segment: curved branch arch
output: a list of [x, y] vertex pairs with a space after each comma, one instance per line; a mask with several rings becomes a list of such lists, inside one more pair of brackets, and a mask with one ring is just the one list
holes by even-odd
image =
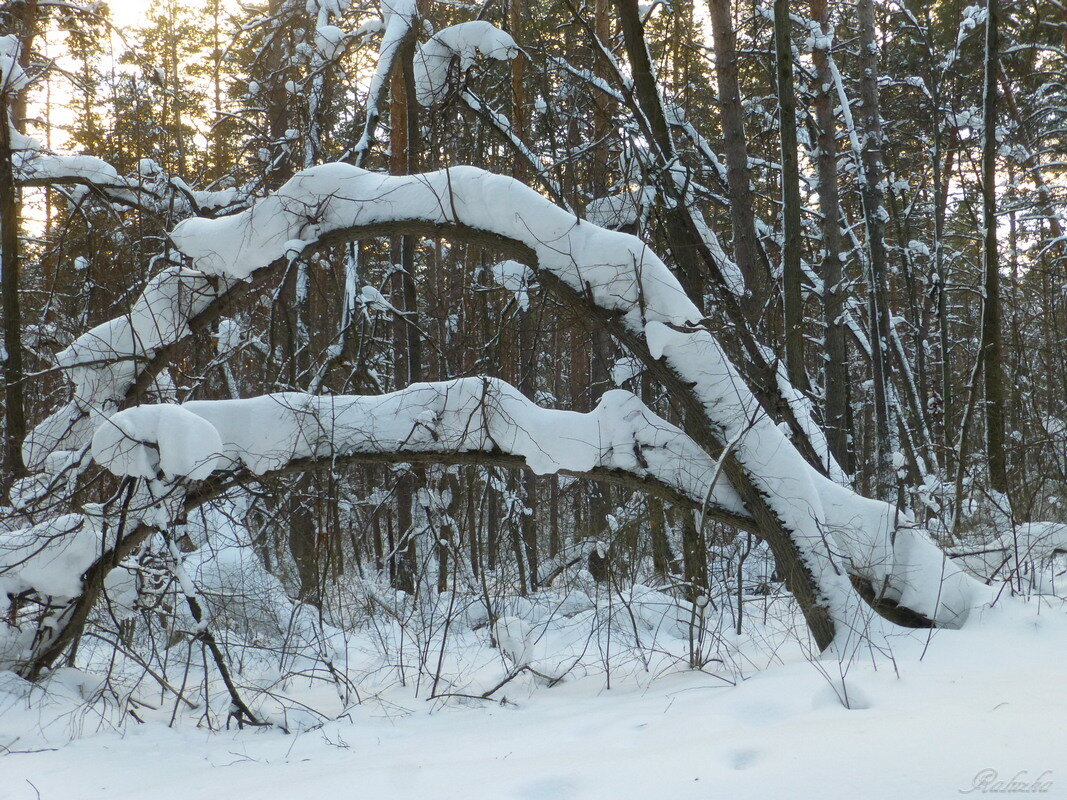
[[[852, 583], [875, 609], [899, 623], [958, 626], [973, 607], [988, 600], [988, 591], [951, 564], [924, 532], [913, 527], [890, 505], [858, 496], [814, 471], [759, 406], [671, 272], [639, 239], [581, 221], [519, 182], [467, 166], [414, 176], [388, 177], [343, 164], [330, 164], [300, 172], [277, 192], [239, 214], [214, 220], [188, 219], [173, 230], [172, 239], [197, 270], [171, 269], [168, 278], [183, 290], [194, 284], [199, 299], [181, 314], [181, 292], [155, 293], [144, 305], [158, 301], [173, 314], [166, 325], [122, 350], [109, 336], [99, 337], [117, 361], [135, 359], [136, 365], [116, 381], [93, 381], [76, 377], [75, 407], [98, 420], [120, 405], [135, 402], [191, 331], [205, 328], [240, 297], [285, 269], [293, 260], [334, 244], [400, 233], [449, 238], [486, 245], [533, 268], [541, 284], [616, 336], [668, 390], [669, 398], [686, 420], [686, 433], [712, 460], [722, 456], [725, 441], [737, 443], [723, 460], [722, 471], [741, 500], [756, 532], [768, 542], [790, 591], [795, 595], [818, 646], [825, 649], [840, 634], [848, 637], [858, 598]], [[85, 354], [101, 352], [75, 344], [66, 355], [69, 366], [87, 371]]]

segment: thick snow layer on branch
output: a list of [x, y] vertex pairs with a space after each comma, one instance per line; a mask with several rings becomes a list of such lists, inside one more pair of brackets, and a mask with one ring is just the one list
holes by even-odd
[[419, 15], [417, 0], [382, 0], [381, 9], [384, 22], [383, 29], [383, 37], [379, 47], [379, 56], [377, 65], [368, 86], [367, 117], [363, 134], [360, 140], [353, 149], [356, 152], [365, 152], [370, 148], [378, 116], [377, 108], [385, 92], [394, 59], [402, 43]]
[[637, 330], [646, 318], [680, 326], [703, 317], [662, 261], [637, 237], [605, 230], [576, 218], [518, 181], [471, 167], [460, 167], [412, 176], [387, 176], [344, 164], [328, 164], [300, 172], [281, 189], [240, 214], [212, 220], [196, 218], [183, 221], [171, 233], [172, 241], [205, 273], [246, 279], [256, 270], [286, 255], [294, 238], [312, 242], [333, 231], [400, 221], [419, 221], [431, 224], [459, 224], [523, 243], [537, 253], [538, 267], [551, 272], [577, 291], [591, 291], [593, 300], [605, 309], [624, 312]]
[[[386, 223], [422, 223], [463, 226], [518, 242], [533, 250], [536, 269], [553, 276], [601, 308], [617, 315], [632, 335], [644, 337], [648, 351], [690, 387], [723, 442], [735, 442], [735, 455], [773, 513], [780, 519], [817, 584], [823, 602], [845, 630], [851, 622], [853, 592], [844, 572], [853, 564], [886, 579], [878, 590], [917, 602], [919, 611], [945, 624], [959, 624], [969, 607], [982, 599], [981, 585], [953, 571], [927, 536], [909, 529], [898, 532], [898, 514], [890, 505], [865, 499], [827, 481], [808, 465], [774, 422], [764, 413], [712, 334], [700, 324], [701, 314], [660, 259], [639, 239], [582, 222], [516, 181], [466, 166], [415, 176], [382, 176], [339, 163], [302, 171], [276, 193], [242, 214], [218, 220], [186, 220], [173, 231], [174, 242], [205, 272], [242, 278], [282, 257], [294, 238], [312, 242], [329, 233]], [[945, 576], [953, 582], [949, 607], [942, 582]]]
[[57, 365], [66, 369], [74, 387], [73, 400], [35, 428], [23, 442], [23, 457], [32, 468], [41, 468], [46, 464], [49, 454], [58, 449], [71, 450], [86, 445], [94, 427], [82, 422], [83, 416], [111, 412], [136, 379], [140, 364], [160, 348], [189, 335], [188, 320], [205, 308], [216, 295], [216, 290], [202, 273], [185, 268], [173, 267], [162, 271], [151, 279], [126, 316], [118, 317], [101, 324], [82, 335], [56, 357]]
[[[245, 467], [257, 475], [282, 468], [295, 459], [340, 457], [363, 454], [496, 452], [523, 457], [531, 470], [542, 475], [561, 471], [586, 472], [598, 468], [622, 470], [638, 477], [650, 476], [696, 501], [707, 497], [714, 464], [704, 451], [678, 429], [655, 415], [632, 393], [620, 390], [606, 392], [595, 409], [587, 414], [540, 408], [505, 382], [491, 378], [466, 378], [439, 383], [417, 384], [400, 391], [378, 396], [319, 396], [296, 393], [281, 393], [240, 400], [194, 401], [179, 405], [141, 406], [116, 413], [99, 428], [94, 438], [93, 453], [96, 460], [117, 475], [154, 476], [158, 470], [195, 479], [205, 477], [212, 469]], [[717, 482], [709, 501], [735, 515], [745, 515], [744, 506], [726, 481]]]
[[464, 72], [474, 63], [477, 55], [503, 61], [517, 57], [519, 49], [511, 36], [487, 21], [478, 20], [461, 23], [438, 31], [427, 41], [419, 45], [413, 61], [417, 100], [424, 106], [429, 106], [442, 99], [447, 89], [449, 73], [453, 58], [459, 58], [459, 71]]
[[18, 37], [14, 34], [0, 36], [0, 93], [16, 92], [20, 91], [28, 85], [29, 81], [28, 77], [18, 61], [20, 47]]
[[94, 187], [115, 204], [148, 208], [162, 215], [182, 215], [242, 207], [248, 192], [242, 189], [195, 190], [179, 177], [167, 175], [158, 164], [150, 159], [141, 159], [136, 174], [122, 177], [112, 165], [97, 157], [77, 154], [56, 154], [49, 151], [37, 140], [11, 129], [14, 168], [18, 182], [31, 185], [51, 185], [74, 184]]
[[205, 479], [220, 463], [223, 446], [217, 429], [202, 418], [178, 405], [163, 404], [134, 407], [111, 417], [95, 431], [92, 442], [93, 457], [117, 475], [154, 479], [161, 471], [166, 478], [184, 477], [193, 480]]
[[17, 594], [31, 589], [42, 595], [67, 598], [80, 594], [82, 587], [81, 575], [100, 554], [100, 533], [93, 520], [82, 514], [64, 514], [29, 528], [0, 533], [0, 597], [10, 594]]
[[56, 155], [47, 151], [38, 140], [12, 129], [11, 136], [13, 155], [13, 163], [18, 179], [22, 181], [82, 181], [86, 183], [113, 186], [121, 186], [124, 182], [114, 167], [101, 159], [93, 156], [83, 155]]

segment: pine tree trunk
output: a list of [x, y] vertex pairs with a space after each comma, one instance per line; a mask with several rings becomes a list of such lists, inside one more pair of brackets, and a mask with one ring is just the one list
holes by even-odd
[[[414, 95], [413, 59], [415, 44], [414, 37], [410, 32], [396, 54], [397, 60], [391, 75], [390, 104], [390, 172], [395, 175], [405, 175], [417, 171], [418, 105]], [[418, 554], [412, 510], [419, 479], [418, 472], [411, 470], [400, 476], [397, 487], [398, 525], [400, 542], [394, 550], [392, 574], [395, 588], [411, 593], [415, 591]], [[393, 277], [393, 304], [402, 311], [414, 314], [418, 308], [415, 266], [416, 236], [406, 235], [392, 240]], [[409, 385], [422, 380], [422, 343], [418, 328], [404, 320], [397, 320], [398, 329], [394, 337], [394, 360], [397, 370], [397, 384]]]
[[1005, 390], [1002, 359], [1002, 330], [999, 276], [999, 255], [997, 237], [996, 169], [997, 81], [999, 52], [998, 0], [987, 0], [983, 114], [984, 133], [982, 159], [983, 251], [984, 298], [982, 317], [982, 360], [985, 396], [985, 421], [987, 458], [991, 488], [1004, 495], [1008, 490], [1007, 470], [1005, 454]]
[[832, 97], [833, 79], [829, 65], [831, 29], [826, 0], [810, 0], [810, 11], [813, 21], [818, 25], [825, 44], [817, 42], [812, 54], [816, 87], [814, 107], [817, 130], [817, 154], [818, 192], [821, 220], [823, 303], [825, 331], [824, 374], [824, 426], [830, 452], [847, 474], [853, 470], [848, 417], [849, 377], [848, 354], [848, 331], [843, 319], [844, 306], [842, 249], [840, 221], [841, 217], [838, 187], [836, 131]]
[[[19, 248], [19, 221], [18, 192], [15, 184], [8, 114], [8, 97], [0, 94], [0, 250], [0, 269], [2, 276], [4, 352], [3, 365], [4, 395], [4, 440], [3, 471], [4, 483], [26, 473], [21, 453], [21, 444], [26, 432], [24, 404], [24, 375], [22, 355]], [[0, 485], [0, 489], [6, 494], [7, 485]]]
[[885, 294], [887, 259], [884, 237], [884, 180], [882, 146], [884, 136], [880, 114], [878, 80], [879, 71], [875, 16], [873, 0], [860, 0], [857, 8], [860, 31], [860, 98], [861, 102], [860, 125], [864, 140], [862, 154], [863, 174], [861, 195], [867, 233], [868, 253], [868, 303], [871, 331], [870, 340], [874, 399], [876, 460], [874, 478], [876, 495], [887, 500], [894, 484], [889, 461], [892, 448], [893, 417], [888, 400], [889, 367], [887, 351], [890, 345], [889, 314]]
[[774, 29], [781, 157], [781, 180], [783, 212], [782, 284], [783, 288], [784, 336], [786, 370], [790, 383], [801, 392], [809, 392], [810, 388], [804, 358], [804, 332], [801, 259], [802, 251], [801, 202], [800, 198], [795, 89], [793, 85], [793, 64], [788, 0], [774, 0]]
[[744, 277], [749, 296], [746, 306], [750, 322], [754, 324], [759, 321], [763, 313], [770, 284], [770, 271], [761, 254], [755, 227], [755, 214], [738, 71], [738, 60], [730, 0], [708, 0], [713, 36], [713, 43], [727, 171], [727, 178], [733, 236], [734, 257]]

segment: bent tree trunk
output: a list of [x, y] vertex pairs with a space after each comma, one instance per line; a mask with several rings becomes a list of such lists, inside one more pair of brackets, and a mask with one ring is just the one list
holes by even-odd
[[[476, 242], [530, 265], [541, 285], [610, 333], [645, 364], [687, 423], [687, 436], [657, 420], [644, 418], [628, 435], [653, 439], [639, 446], [612, 441], [610, 473], [628, 475], [632, 485], [655, 483], [656, 458], [666, 458], [672, 475], [699, 476], [704, 485], [686, 489], [691, 502], [708, 505], [706, 483], [720, 470], [736, 504], [733, 513], [768, 542], [783, 578], [795, 596], [818, 648], [844, 641], [864, 627], [853, 581], [876, 610], [902, 624], [959, 625], [984, 596], [982, 588], [961, 574], [920, 530], [898, 524], [897, 510], [832, 483], [809, 466], [756, 401], [666, 266], [638, 239], [581, 222], [519, 182], [467, 166], [412, 176], [384, 176], [339, 163], [300, 172], [282, 189], [242, 214], [216, 220], [189, 219], [173, 231], [172, 239], [196, 269], [175, 274], [208, 293], [214, 276], [251, 279], [221, 282], [193, 310], [173, 308], [178, 322], [152, 345], [151, 352], [115, 353], [143, 363], [121, 390], [131, 397], [163, 367], [180, 342], [235, 298], [277, 279], [291, 260], [294, 240], [302, 240], [302, 258], [327, 247], [363, 238], [408, 234]], [[455, 463], [504, 450], [499, 432], [495, 437], [425, 448], [424, 463]], [[569, 470], [594, 477], [606, 467], [594, 456], [568, 466], [569, 450], [546, 466], [534, 436], [532, 449], [515, 449], [512, 461], [545, 472]], [[383, 452], [378, 431], [352, 424], [345, 434], [378, 442], [365, 457], [413, 459], [407, 446]], [[98, 381], [79, 388], [85, 402], [108, 403], [120, 387]], [[316, 458], [337, 458], [331, 447], [293, 453], [292, 471], [309, 468]], [[23, 671], [39, 671], [45, 650], [55, 657], [51, 643], [64, 637], [65, 624], [45, 642]], [[88, 588], [58, 618], [83, 616], [95, 599]], [[55, 431], [55, 420], [46, 420], [36, 433]], [[75, 446], [68, 438], [50, 442], [53, 448]], [[104, 386], [102, 397], [83, 396]], [[337, 398], [312, 398], [306, 401], [336, 402]], [[420, 430], [426, 427], [421, 412], [416, 418]], [[614, 422], [606, 429], [618, 433], [621, 423]]]

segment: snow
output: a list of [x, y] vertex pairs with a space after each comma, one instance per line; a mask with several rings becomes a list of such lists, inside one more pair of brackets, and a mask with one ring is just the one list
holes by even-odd
[[516, 300], [522, 310], [529, 310], [529, 291], [534, 282], [534, 275], [532, 270], [525, 265], [513, 260], [505, 260], [494, 265], [491, 270], [494, 280], [501, 286], [514, 294]]
[[[459, 167], [413, 176], [384, 176], [343, 164], [329, 164], [300, 172], [276, 193], [241, 214], [215, 220], [184, 220], [171, 234], [177, 246], [205, 273], [244, 278], [286, 254], [286, 243], [295, 238], [308, 242], [333, 232], [400, 220], [462, 225], [519, 242], [535, 253], [535, 270], [549, 273], [605, 310], [618, 313], [622, 324], [635, 335], [643, 336], [652, 359], [660, 359], [689, 387], [723, 442], [737, 441], [735, 456], [787, 530], [818, 587], [819, 601], [829, 609], [843, 637], [856, 641], [850, 627], [857, 614], [856, 595], [844, 571], [853, 564], [881, 578], [891, 596], [915, 601], [940, 624], [959, 625], [967, 618], [969, 601], [982, 602], [988, 595], [979, 584], [953, 568], [923, 531], [912, 531], [897, 537], [902, 518], [891, 505], [867, 500], [828, 481], [811, 468], [757, 402], [713, 335], [698, 323], [702, 315], [661, 260], [638, 238], [580, 221], [517, 181], [470, 167]], [[534, 457], [531, 468], [552, 468]], [[939, 578], [952, 584], [943, 590]]]
[[26, 181], [43, 180], [55, 181], [72, 180], [80, 180], [91, 184], [116, 185], [121, 184], [122, 180], [113, 166], [96, 157], [84, 155], [53, 155], [36, 148], [18, 150], [15, 155], [15, 165], [21, 179]]
[[204, 479], [219, 466], [223, 445], [217, 429], [204, 419], [178, 405], [164, 405], [133, 407], [113, 416], [97, 428], [92, 441], [92, 456], [116, 475], [155, 479], [160, 471], [167, 478], [182, 477], [192, 480]]
[[334, 25], [319, 25], [315, 32], [315, 43], [316, 49], [321, 58], [325, 60], [332, 60], [343, 46], [345, 35], [342, 29]]
[[416, 51], [413, 64], [417, 99], [423, 106], [429, 106], [442, 99], [447, 89], [449, 73], [453, 58], [458, 58], [460, 73], [471, 67], [479, 54], [487, 58], [504, 61], [517, 57], [520, 50], [510, 35], [484, 20], [475, 20], [448, 27], [437, 32], [427, 41], [419, 45]]
[[648, 208], [655, 196], [654, 187], [645, 187], [595, 199], [588, 204], [586, 211], [586, 219], [598, 226], [616, 230], [636, 225], [646, 217]]
[[94, 428], [124, 397], [138, 375], [141, 362], [162, 347], [189, 335], [188, 320], [204, 309], [215, 296], [216, 289], [201, 272], [171, 266], [152, 277], [142, 293], [134, 302], [129, 313], [100, 324], [81, 336], [55, 357], [57, 365], [64, 368], [74, 387], [73, 399], [33, 429], [22, 444], [23, 458], [31, 468], [41, 468], [54, 450], [73, 450], [88, 444]]
[[[427, 700], [399, 688], [349, 709], [345, 717], [290, 736], [275, 730], [209, 732], [189, 724], [167, 725], [174, 701], [135, 708], [145, 722], [114, 729], [83, 710], [100, 689], [100, 680], [64, 668], [42, 689], [0, 672], [0, 743], [14, 751], [0, 759], [0, 783], [10, 800], [76, 796], [80, 800], [203, 800], [266, 795], [281, 800], [309, 797], [484, 798], [595, 800], [659, 797], [699, 800], [716, 797], [762, 800], [771, 797], [891, 800], [987, 795], [993, 780], [1043, 781], [1045, 798], [1067, 797], [1061, 769], [1067, 696], [1061, 677], [1067, 631], [1059, 610], [1004, 606], [967, 630], [900, 634], [889, 653], [845, 663], [810, 662], [781, 652], [771, 667], [732, 686], [713, 668], [710, 672], [670, 670], [657, 677], [638, 669], [616, 675], [608, 691], [602, 675], [575, 676], [549, 689], [536, 676], [524, 675], [500, 690], [509, 702]], [[525, 629], [510, 615], [500, 622], [517, 635], [507, 646], [524, 657]], [[483, 667], [483, 686], [492, 686], [508, 672], [498, 658]], [[194, 722], [200, 709], [183, 715]]]
[[82, 585], [81, 575], [100, 553], [100, 534], [93, 519], [83, 514], [63, 514], [31, 527], [0, 533], [0, 595], [17, 594], [32, 588], [42, 595], [58, 597], [72, 597], [80, 593]]
[[[587, 414], [541, 408], [503, 381], [490, 378], [467, 378], [437, 383], [416, 384], [398, 392], [373, 396], [318, 396], [289, 392], [236, 400], [192, 401], [179, 405], [140, 406], [115, 413], [95, 431], [92, 450], [95, 460], [115, 474], [154, 478], [160, 469], [170, 478], [204, 479], [212, 470], [244, 467], [256, 474], [270, 473], [299, 458], [335, 458], [366, 453], [499, 452], [522, 456], [536, 474], [551, 474], [562, 470], [585, 472], [597, 467], [625, 470], [637, 476], [650, 475], [696, 502], [706, 497], [713, 464], [707, 455], [677, 428], [656, 416], [632, 393], [618, 389], [604, 393], [595, 409]], [[717, 481], [710, 502], [734, 514], [745, 516], [744, 505], [726, 482]]]
[[458, 167], [412, 176], [387, 176], [337, 162], [301, 171], [277, 192], [242, 213], [217, 219], [194, 218], [183, 221], [170, 233], [174, 243], [203, 273], [247, 279], [253, 272], [286, 255], [287, 243], [295, 239], [310, 241], [332, 231], [404, 219], [439, 224], [459, 223], [519, 241], [536, 251], [540, 266], [553, 271], [576, 290], [590, 285], [599, 304], [636, 315], [639, 294], [663, 316], [661, 321], [682, 324], [702, 317], [662, 261], [635, 237], [605, 230], [579, 220], [518, 181], [471, 167]]
[[368, 284], [363, 286], [359, 294], [358, 299], [359, 303], [368, 308], [373, 308], [399, 314], [404, 313], [397, 309], [390, 303], [378, 289]]
[[613, 383], [617, 386], [621, 386], [628, 381], [640, 375], [644, 370], [644, 365], [637, 359], [631, 356], [623, 356], [615, 361], [611, 369], [611, 375]]
[[[0, 92], [7, 93], [17, 93], [26, 87], [29, 83], [29, 78], [19, 63], [20, 44], [17, 35], [13, 34], [0, 36]], [[7, 124], [6, 117], [2, 124]]]
[[247, 190], [235, 188], [208, 190], [195, 190], [179, 177], [166, 175], [158, 163], [148, 158], [140, 158], [135, 176], [122, 177], [112, 165], [94, 156], [74, 154], [56, 154], [49, 151], [37, 140], [11, 128], [14, 169], [20, 183], [31, 185], [79, 184], [93, 186], [111, 201], [121, 205], [154, 207], [161, 214], [178, 215], [240, 207], [245, 201]]
[[[368, 86], [367, 117], [363, 134], [360, 140], [354, 147], [353, 151], [365, 153], [370, 147], [378, 117], [377, 109], [386, 89], [394, 58], [408, 32], [419, 17], [418, 0], [382, 0], [381, 6], [383, 35], [379, 48], [379, 56], [377, 65]], [[365, 25], [359, 30], [365, 34], [377, 30], [377, 26]]]

